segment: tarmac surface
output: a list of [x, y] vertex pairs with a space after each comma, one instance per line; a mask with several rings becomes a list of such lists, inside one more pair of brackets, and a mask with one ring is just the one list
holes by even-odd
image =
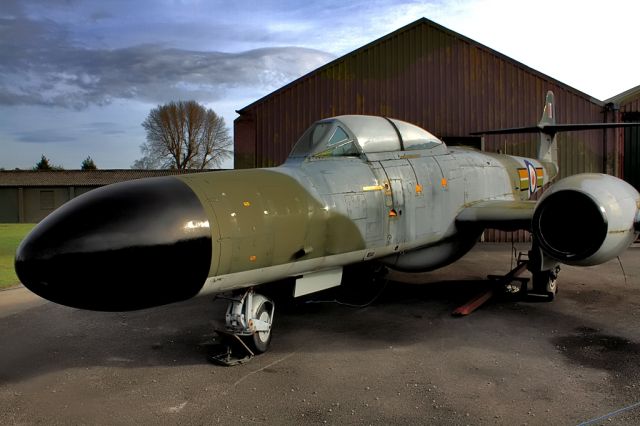
[[[508, 272], [512, 255], [510, 245], [482, 244], [452, 266], [421, 276], [394, 275], [386, 286], [378, 285], [358, 293], [341, 290], [316, 294], [309, 299], [328, 303], [276, 302], [275, 329], [270, 351], [241, 366], [223, 367], [207, 362], [215, 327], [222, 324], [226, 302], [202, 298], [149, 310], [126, 313], [106, 313], [83, 311], [45, 302], [21, 287], [0, 292], [0, 424], [394, 424], [582, 424], [640, 424], [640, 248], [630, 248], [621, 257], [627, 281], [617, 260], [589, 268], [562, 267], [557, 300], [547, 304], [531, 297], [522, 301], [493, 300], [468, 317], [452, 318], [451, 311], [479, 293], [487, 274]], [[362, 304], [377, 295], [381, 295], [370, 305], [361, 309], [328, 302], [336, 297]]]

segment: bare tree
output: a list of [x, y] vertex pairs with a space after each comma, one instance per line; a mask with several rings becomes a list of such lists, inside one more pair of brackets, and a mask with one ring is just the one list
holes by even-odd
[[210, 109], [206, 108], [195, 101], [175, 101], [157, 107], [151, 110], [148, 116], [142, 124], [146, 131], [146, 141], [140, 146], [143, 157], [133, 164], [133, 168], [206, 169], [220, 166], [223, 160], [231, 156], [231, 147], [232, 141], [223, 118]]

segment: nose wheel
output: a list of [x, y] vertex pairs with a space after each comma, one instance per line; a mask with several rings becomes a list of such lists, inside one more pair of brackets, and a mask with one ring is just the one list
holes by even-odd
[[270, 344], [272, 335], [271, 325], [273, 320], [273, 315], [274, 307], [273, 302], [267, 301], [261, 304], [256, 311], [255, 318], [249, 321], [250, 329], [251, 329], [252, 324], [255, 331], [249, 336], [243, 336], [243, 340], [253, 349], [255, 353], [262, 353], [266, 352]]
[[233, 297], [218, 297], [229, 301], [225, 317], [225, 330], [216, 330], [222, 338], [222, 351], [209, 357], [214, 362], [229, 366], [247, 362], [256, 354], [264, 353], [268, 350], [272, 336], [272, 328], [275, 306], [273, 301], [262, 295], [255, 293], [252, 288]]

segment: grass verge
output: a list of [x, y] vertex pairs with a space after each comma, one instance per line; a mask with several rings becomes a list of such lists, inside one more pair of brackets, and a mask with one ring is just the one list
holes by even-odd
[[15, 252], [20, 242], [35, 225], [33, 224], [0, 224], [0, 289], [7, 288], [18, 284], [19, 282], [14, 270], [14, 260]]

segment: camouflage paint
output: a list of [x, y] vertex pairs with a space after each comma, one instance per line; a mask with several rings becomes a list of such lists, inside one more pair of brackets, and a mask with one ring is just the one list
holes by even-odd
[[318, 195], [314, 195], [297, 180], [276, 170], [258, 169], [238, 171], [220, 172], [178, 177], [188, 184], [197, 195], [209, 216], [212, 230], [213, 255], [209, 276], [223, 275], [335, 254], [359, 250], [365, 247], [363, 237], [353, 221], [340, 212], [329, 208], [321, 202]]

